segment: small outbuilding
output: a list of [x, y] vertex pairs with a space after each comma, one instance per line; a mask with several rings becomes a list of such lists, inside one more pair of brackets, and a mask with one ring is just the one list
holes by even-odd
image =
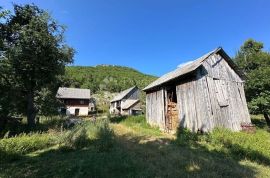
[[247, 106], [244, 90], [244, 75], [225, 52], [222, 48], [218, 48], [201, 57], [161, 77], [149, 85], [144, 90], [146, 93], [146, 117], [149, 124], [157, 126], [166, 131], [174, 131], [179, 127], [187, 128], [194, 132], [208, 132], [217, 127], [222, 127], [230, 129], [234, 131], [241, 131], [241, 123], [251, 123], [249, 112]]
[[62, 101], [65, 106], [64, 108], [61, 108], [61, 113], [68, 115], [83, 116], [87, 116], [89, 111], [89, 107], [92, 107], [93, 103], [90, 103], [90, 91], [89, 89], [71, 88], [60, 87], [58, 90], [56, 97], [60, 100]]
[[114, 100], [111, 100], [110, 107], [110, 113], [113, 114], [129, 115], [133, 115], [140, 114], [142, 110], [141, 109], [140, 101], [139, 99], [140, 91], [138, 87], [136, 86], [135, 86], [121, 92], [112, 99]]

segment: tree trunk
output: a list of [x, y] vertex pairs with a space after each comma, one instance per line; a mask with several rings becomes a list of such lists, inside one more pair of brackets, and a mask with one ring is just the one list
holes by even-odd
[[35, 126], [36, 108], [35, 110], [34, 103], [34, 96], [33, 92], [29, 92], [27, 98], [27, 122], [29, 127], [32, 128]]
[[269, 128], [270, 128], [270, 119], [268, 113], [264, 113], [264, 117]]

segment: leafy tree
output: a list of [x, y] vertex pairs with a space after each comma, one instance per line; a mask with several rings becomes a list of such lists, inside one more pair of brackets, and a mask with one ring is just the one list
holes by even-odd
[[242, 45], [240, 49], [235, 58], [236, 63], [240, 66], [246, 74], [247, 78], [245, 88], [248, 104], [250, 109], [252, 113], [259, 114], [263, 114], [266, 121], [270, 128], [270, 120], [269, 116], [270, 112], [270, 77], [269, 79], [270, 73], [270, 56], [269, 52], [263, 51], [263, 43], [255, 41], [256, 40], [249, 39]]
[[53, 19], [50, 16], [47, 12], [34, 5], [26, 5], [22, 6], [18, 5], [14, 5], [14, 14], [9, 15], [5, 20], [0, 22], [1, 30], [1, 37], [4, 44], [1, 49], [1, 51], [5, 51], [1, 57], [0, 69], [1, 76], [1, 80], [9, 80], [9, 84], [19, 96], [15, 99], [21, 101], [19, 106], [17, 105], [18, 110], [27, 116], [28, 125], [31, 127], [35, 125], [35, 118], [38, 111], [37, 101], [40, 96], [41, 98], [41, 91], [45, 89], [52, 91], [59, 82], [59, 76], [63, 75], [65, 70], [65, 65], [72, 62], [74, 50], [65, 44], [63, 36], [64, 34], [64, 28]]
[[[4, 38], [3, 27], [4, 27], [2, 23], [0, 23], [0, 63], [1, 61], [0, 70], [0, 118], [3, 119], [8, 116], [9, 112], [12, 112], [15, 104], [16, 103], [12, 102], [9, 101], [16, 97], [15, 96], [14, 94], [12, 95], [11, 93], [13, 88], [12, 87], [11, 83], [12, 79], [8, 77], [8, 74], [10, 74], [10, 71], [6, 70], [9, 68], [9, 64], [5, 61], [3, 60], [4, 56]], [[9, 12], [5, 10], [2, 10], [2, 7], [0, 7], [0, 20], [1, 22], [5, 20], [9, 14]]]
[[90, 91], [95, 93], [99, 91], [119, 92], [135, 85], [142, 89], [143, 88], [156, 79], [156, 77], [144, 74], [131, 68], [119, 66], [105, 65], [101, 65], [94, 67], [70, 66], [66, 67], [66, 73], [65, 77], [70, 80], [66, 80], [66, 86], [74, 87], [87, 88], [92, 90]]
[[[39, 97], [35, 98], [36, 103], [38, 111], [39, 111], [39, 115], [45, 116], [47, 117], [51, 117], [57, 114], [58, 114], [58, 107], [59, 109], [62, 105], [63, 107], [63, 103], [58, 100], [55, 99], [55, 93], [58, 91], [54, 90], [50, 90], [47, 88], [43, 88], [40, 92], [39, 90], [38, 96]], [[57, 89], [59, 88], [54, 88]]]

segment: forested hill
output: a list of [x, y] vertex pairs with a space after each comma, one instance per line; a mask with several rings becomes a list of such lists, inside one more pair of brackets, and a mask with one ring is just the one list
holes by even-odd
[[144, 74], [134, 69], [127, 67], [120, 66], [104, 65], [99, 65], [94, 67], [88, 66], [70, 66], [66, 67], [66, 81], [65, 83], [66, 87], [72, 87], [89, 88], [92, 92], [103, 91], [115, 92], [119, 92], [135, 85], [142, 89], [157, 78], [157, 77], [149, 75]]

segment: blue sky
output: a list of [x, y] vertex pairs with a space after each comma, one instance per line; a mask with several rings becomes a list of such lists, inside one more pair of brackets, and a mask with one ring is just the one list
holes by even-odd
[[264, 42], [266, 51], [270, 49], [270, 0], [86, 0], [0, 0], [0, 5], [10, 9], [12, 2], [20, 4], [30, 3], [34, 3], [44, 9], [48, 10], [51, 14], [58, 22], [67, 26], [66, 37], [67, 43], [76, 49], [75, 61], [73, 65], [78, 65], [89, 66], [101, 64], [112, 64], [132, 67], [142, 72], [158, 76], [168, 72], [174, 69], [180, 64], [196, 58], [221, 45], [230, 56], [234, 56], [242, 43], [248, 38], [252, 38]]

